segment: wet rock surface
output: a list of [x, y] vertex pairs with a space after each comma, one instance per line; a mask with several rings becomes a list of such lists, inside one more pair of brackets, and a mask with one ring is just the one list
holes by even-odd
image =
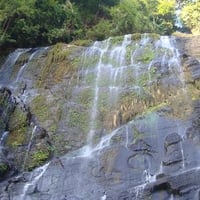
[[[8, 130], [9, 134], [7, 139], [2, 143], [0, 151], [0, 175], [2, 172], [1, 163], [9, 168], [3, 172], [9, 176], [4, 176], [0, 183], [0, 200], [21, 200], [87, 200], [142, 200], [146, 199], [173, 200], [199, 199], [200, 179], [200, 88], [199, 80], [200, 72], [198, 43], [195, 47], [191, 44], [192, 39], [163, 37], [159, 39], [143, 34], [140, 41], [132, 41], [130, 36], [126, 36], [119, 41], [111, 43], [112, 39], [96, 43], [89, 49], [70, 45], [60, 44], [53, 47], [18, 51], [12, 54], [18, 62], [6, 62], [16, 66], [5, 75], [10, 77], [11, 82], [9, 90], [5, 89], [0, 90], [3, 101], [10, 102], [15, 97], [12, 106], [2, 106], [0, 112], [6, 125], [0, 126], [1, 135]], [[15, 175], [11, 171], [22, 171]], [[8, 83], [5, 77], [2, 82]], [[17, 87], [13, 86], [13, 80]]]

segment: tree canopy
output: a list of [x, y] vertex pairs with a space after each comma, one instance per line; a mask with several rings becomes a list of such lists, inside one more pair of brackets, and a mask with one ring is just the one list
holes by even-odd
[[183, 7], [181, 17], [184, 24], [193, 32], [199, 32], [200, 23], [200, 3], [187, 0], [160, 0], [77, 0], [0, 0], [0, 47], [29, 47], [53, 44], [57, 42], [70, 42], [77, 39], [94, 39], [101, 40], [112, 35], [118, 35], [137, 32], [153, 32], [163, 34], [171, 34], [175, 29], [174, 23], [175, 13], [175, 5], [177, 2]]
[[188, 3], [183, 6], [181, 14], [181, 18], [186, 27], [190, 29], [193, 34], [200, 34], [200, 1], [193, 1]]

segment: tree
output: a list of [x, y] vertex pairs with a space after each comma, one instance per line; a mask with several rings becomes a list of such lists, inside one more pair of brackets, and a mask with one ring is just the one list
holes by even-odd
[[162, 34], [171, 34], [175, 29], [174, 23], [175, 15], [175, 7], [176, 1], [174, 0], [158, 0], [156, 8], [153, 14], [154, 21], [155, 27], [155, 32]]
[[86, 28], [91, 27], [94, 25], [95, 25], [103, 18], [108, 18], [109, 13], [108, 12], [108, 8], [118, 4], [120, 0], [72, 0], [70, 1], [80, 8], [79, 9], [83, 22], [84, 23]]
[[14, 30], [15, 32], [14, 28], [18, 29], [21, 28], [23, 32], [26, 32], [29, 25], [29, 20], [26, 19], [28, 19], [32, 16], [34, 11], [32, 8], [33, 8], [34, 0], [14, 0], [10, 1], [6, 0], [2, 0], [0, 4], [0, 30], [1, 34], [0, 41], [0, 45], [4, 43], [9, 42], [13, 43], [16, 42], [16, 38], [13, 38]]
[[197, 2], [190, 2], [186, 4], [185, 5], [182, 10], [180, 15], [183, 22], [186, 27], [190, 29], [192, 33], [196, 35], [196, 34], [200, 34], [200, 3], [199, 1]]
[[113, 24], [116, 24], [116, 34], [121, 34], [137, 32], [151, 32], [151, 25], [150, 18], [151, 8], [149, 3], [148, 5], [148, 0], [124, 0], [119, 3], [119, 4], [112, 8], [111, 9], [111, 13]]
[[69, 42], [75, 38], [81, 37], [82, 31], [82, 25], [81, 20], [78, 9], [72, 4], [68, 1], [64, 3], [60, 2], [62, 1], [54, 0], [2, 0], [0, 4], [0, 42], [0, 46], [7, 46], [26, 47], [30, 46], [45, 45], [55, 43], [60, 41]]
[[122, 0], [119, 4], [111, 8], [111, 13], [113, 24], [116, 24], [116, 34], [121, 34], [137, 32], [156, 32], [162, 34], [171, 33], [174, 29], [173, 22], [174, 24], [175, 1], [176, 0]]

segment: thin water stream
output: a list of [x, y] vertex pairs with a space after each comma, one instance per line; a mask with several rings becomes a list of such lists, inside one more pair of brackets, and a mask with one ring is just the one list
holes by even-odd
[[34, 138], [36, 133], [37, 127], [37, 125], [35, 125], [31, 133], [31, 136], [28, 143], [27, 148], [25, 155], [22, 169], [25, 170], [26, 163], [29, 156], [29, 155], [33, 141]]
[[50, 163], [46, 163], [46, 164], [38, 168], [33, 171], [29, 181], [27, 181], [29, 182], [25, 184], [21, 195], [20, 194], [20, 198], [21, 200], [25, 200], [27, 199], [26, 194], [27, 196], [30, 187], [34, 187], [35, 188], [38, 182], [43, 175], [46, 171], [47, 170]]

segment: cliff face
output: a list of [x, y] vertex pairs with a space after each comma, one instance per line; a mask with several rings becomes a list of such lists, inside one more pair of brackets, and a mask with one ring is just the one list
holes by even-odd
[[[1, 107], [0, 114], [6, 119], [0, 124], [1, 148], [4, 153], [0, 154], [0, 175], [2, 172], [1, 195], [2, 199], [104, 199], [199, 199], [200, 153], [200, 48], [199, 37], [181, 38], [143, 34], [145, 35], [127, 35], [123, 37], [116, 37], [100, 42], [96, 42], [88, 47], [80, 47], [72, 45], [60, 44], [47, 48], [29, 49], [18, 49], [10, 55], [0, 69], [0, 79], [1, 89], [0, 93]], [[28, 170], [33, 172], [24, 173]]]

